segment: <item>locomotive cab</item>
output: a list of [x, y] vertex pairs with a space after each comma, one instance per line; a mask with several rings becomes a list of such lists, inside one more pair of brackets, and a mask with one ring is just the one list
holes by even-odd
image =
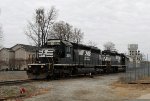
[[54, 39], [49, 39], [47, 42], [47, 48], [49, 49], [50, 48], [54, 49], [54, 53], [52, 54], [54, 54], [53, 59], [55, 60], [54, 63], [57, 64], [63, 64], [69, 62], [73, 61], [72, 60], [72, 52], [73, 54], [72, 50], [73, 52], [72, 44], [69, 42], [64, 40]]
[[[55, 39], [48, 39], [44, 46], [39, 49], [38, 56], [38, 61], [37, 63], [29, 64], [28, 65], [28, 71], [27, 69], [28, 76], [30, 76], [29, 78], [32, 78], [32, 76], [28, 75], [31, 74], [33, 75], [33, 78], [40, 78], [43, 77], [40, 75], [44, 75], [51, 76], [53, 72], [53, 68], [54, 64], [60, 64], [71, 63], [72, 59], [72, 44], [69, 42], [63, 40]], [[43, 71], [45, 72], [42, 72]]]
[[[50, 39], [48, 40], [47, 41], [47, 42], [44, 47], [42, 47], [39, 51], [39, 59], [41, 62], [42, 63], [47, 63], [52, 62], [52, 58], [54, 60], [53, 63], [58, 64], [58, 63], [62, 63], [63, 62], [62, 59], [71, 58], [72, 54], [72, 44], [69, 42], [63, 40], [55, 39]], [[67, 59], [69, 60], [71, 59]]]

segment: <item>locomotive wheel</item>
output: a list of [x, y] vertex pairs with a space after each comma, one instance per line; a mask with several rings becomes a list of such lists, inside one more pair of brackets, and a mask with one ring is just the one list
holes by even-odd
[[51, 76], [49, 74], [46, 78], [47, 80], [51, 79]]
[[89, 77], [92, 78], [93, 78], [93, 77], [92, 73], [89, 73]]
[[107, 73], [107, 69], [103, 69], [103, 73]]
[[117, 73], [118, 71], [117, 67], [114, 67], [113, 69], [113, 73]]

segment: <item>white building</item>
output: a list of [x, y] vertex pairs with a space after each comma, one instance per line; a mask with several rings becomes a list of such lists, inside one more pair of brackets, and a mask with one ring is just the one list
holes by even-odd
[[18, 44], [16, 45], [11, 48], [4, 48], [0, 50], [0, 70], [3, 69], [14, 69], [25, 70], [23, 69], [27, 68], [27, 64], [31, 62], [34, 57], [35, 59], [35, 55], [36, 53], [37, 47], [28, 45], [20, 44]]
[[10, 48], [4, 48], [0, 50], [0, 68], [1, 70], [6, 69], [8, 69], [8, 67], [14, 67], [11, 62], [13, 61], [11, 60], [13, 60], [15, 55], [14, 51]]
[[140, 64], [140, 63], [142, 60], [142, 55], [138, 49], [138, 44], [129, 44], [128, 47], [128, 55], [131, 59], [130, 60], [131, 62], [135, 62], [136, 64]]

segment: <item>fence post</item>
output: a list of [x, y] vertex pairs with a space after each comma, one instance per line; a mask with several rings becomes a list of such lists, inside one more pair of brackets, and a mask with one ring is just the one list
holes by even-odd
[[134, 65], [135, 69], [135, 82], [137, 78], [136, 77], [136, 60]]
[[148, 73], [148, 78], [149, 76], [149, 65], [148, 54], [147, 57], [147, 61]]

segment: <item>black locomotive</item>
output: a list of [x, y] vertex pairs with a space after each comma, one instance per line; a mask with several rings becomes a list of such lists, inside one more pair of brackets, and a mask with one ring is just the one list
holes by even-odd
[[122, 71], [125, 71], [127, 59], [125, 55], [120, 53], [114, 52], [107, 50], [102, 51], [96, 47], [88, 46], [80, 44], [74, 43], [68, 41], [56, 39], [48, 39], [46, 43], [45, 42], [45, 46], [41, 47], [38, 53], [38, 62], [30, 64], [28, 64], [28, 68], [27, 73], [28, 77], [32, 79], [40, 79], [54, 77], [60, 77], [73, 75], [82, 74], [89, 74], [106, 73]]

